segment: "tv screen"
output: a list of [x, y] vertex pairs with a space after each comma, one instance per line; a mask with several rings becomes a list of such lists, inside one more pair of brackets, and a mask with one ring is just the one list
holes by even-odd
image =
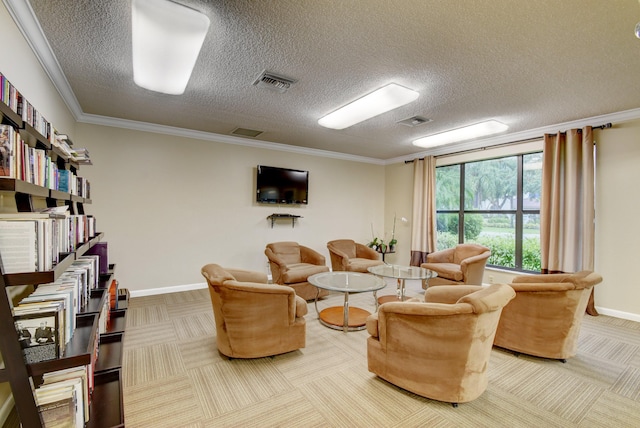
[[256, 193], [256, 201], [262, 203], [297, 204], [308, 204], [308, 182], [309, 172], [300, 170], [258, 165], [257, 168]]

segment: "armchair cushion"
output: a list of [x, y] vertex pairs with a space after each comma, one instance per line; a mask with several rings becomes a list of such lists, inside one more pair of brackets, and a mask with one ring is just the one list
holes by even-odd
[[305, 263], [293, 263], [286, 266], [286, 270], [282, 274], [282, 281], [286, 284], [290, 284], [302, 282], [306, 281], [308, 277], [314, 274], [328, 271], [328, 268], [325, 266], [319, 266], [311, 264]]

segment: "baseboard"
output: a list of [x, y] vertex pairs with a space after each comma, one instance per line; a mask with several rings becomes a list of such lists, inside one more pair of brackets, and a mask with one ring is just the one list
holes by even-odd
[[600, 314], [622, 319], [638, 322], [640, 322], [640, 315], [632, 313], [625, 312], [604, 308], [596, 306], [596, 309], [598, 312]]
[[130, 297], [141, 297], [148, 296], [171, 293], [187, 291], [202, 289], [207, 288], [206, 282], [204, 283], [200, 283], [174, 286], [159, 288], [140, 290], [130, 290]]

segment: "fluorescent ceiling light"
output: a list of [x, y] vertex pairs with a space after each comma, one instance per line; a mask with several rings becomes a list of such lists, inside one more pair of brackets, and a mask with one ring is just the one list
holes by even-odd
[[132, 34], [134, 82], [139, 86], [153, 91], [176, 95], [184, 93], [210, 24], [209, 17], [195, 10], [167, 0], [132, 0]]
[[487, 121], [441, 133], [432, 135], [414, 140], [413, 144], [420, 147], [429, 148], [456, 142], [477, 138], [502, 132], [507, 130], [508, 126], [500, 122], [493, 120]]
[[318, 122], [321, 126], [334, 129], [344, 129], [353, 125], [409, 103], [418, 98], [419, 93], [410, 89], [392, 83], [385, 86], [319, 119]]

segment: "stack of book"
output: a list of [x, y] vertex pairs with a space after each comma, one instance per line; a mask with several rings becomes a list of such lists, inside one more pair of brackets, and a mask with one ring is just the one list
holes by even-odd
[[49, 427], [84, 427], [89, 418], [89, 407], [92, 388], [92, 376], [87, 365], [47, 373], [43, 375], [43, 383], [35, 391], [36, 401], [44, 426]]

